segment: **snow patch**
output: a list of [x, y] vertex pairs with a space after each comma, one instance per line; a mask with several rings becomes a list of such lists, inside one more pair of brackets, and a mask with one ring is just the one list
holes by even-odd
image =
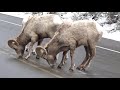
[[116, 41], [120, 41], [120, 32], [118, 31], [111, 33], [104, 33], [103, 36], [105, 38], [111, 39]]

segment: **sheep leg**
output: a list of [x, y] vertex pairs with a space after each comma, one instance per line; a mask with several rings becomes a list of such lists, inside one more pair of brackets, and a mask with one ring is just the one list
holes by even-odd
[[68, 52], [66, 55], [67, 60], [69, 57]]
[[90, 58], [87, 62], [86, 60], [86, 63], [84, 64], [84, 68], [87, 68], [85, 67], [90, 66], [90, 63], [94, 56], [95, 56], [96, 52], [96, 47], [94, 46], [93, 45], [90, 49], [90, 55], [91, 53]]
[[67, 56], [66, 55], [68, 51], [64, 51], [63, 54], [62, 60], [58, 66], [58, 68], [60, 68], [64, 65], [66, 60], [67, 60]]
[[[37, 42], [37, 46], [38, 46], [42, 43], [43, 39], [41, 39]], [[32, 52], [33, 55], [36, 55], [35, 48]]]
[[[38, 46], [42, 43], [43, 39], [40, 39], [38, 42]], [[36, 56], [36, 59], [40, 59], [41, 58]], [[35, 48], [34, 51], [36, 55], [37, 55], [35, 51]]]
[[[66, 61], [69, 57], [68, 54], [68, 52], [65, 56], [66, 60], [65, 59], [64, 63], [66, 63]], [[59, 54], [57, 54], [56, 58], [57, 56], [57, 60], [58, 60]]]
[[29, 53], [28, 54], [25, 58], [27, 60], [30, 56], [30, 55], [32, 52], [33, 43], [30, 43], [29, 49]]
[[31, 38], [31, 42], [29, 48], [29, 52], [27, 56], [25, 57], [26, 61], [30, 56], [33, 50], [34, 49], [32, 49], [34, 44], [35, 44], [38, 39], [38, 36], [36, 35], [37, 36], [33, 35], [35, 36]]
[[29, 44], [27, 44], [25, 48], [25, 51], [28, 52], [30, 52], [28, 50]]
[[73, 49], [71, 50], [70, 51], [71, 63], [71, 68], [70, 66], [69, 70], [74, 71], [75, 64], [73, 60], [73, 57], [75, 49]]
[[28, 46], [26, 46], [25, 49], [26, 52], [28, 52]]
[[[66, 53], [64, 61], [64, 65], [69, 57], [68, 54], [68, 53]], [[67, 50], [67, 52], [68, 52], [68, 51]]]
[[56, 56], [57, 61], [58, 60], [59, 54], [59, 52]]
[[90, 47], [84, 46], [86, 54], [86, 56], [81, 65], [76, 68], [76, 69], [80, 70], [84, 70], [85, 71], [84, 67], [84, 63], [86, 63], [86, 62], [90, 57], [89, 48]]

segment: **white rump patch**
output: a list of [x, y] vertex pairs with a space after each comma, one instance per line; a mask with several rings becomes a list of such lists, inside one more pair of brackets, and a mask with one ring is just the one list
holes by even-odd
[[63, 22], [61, 18], [59, 16], [55, 15], [53, 19], [53, 22], [56, 24], [62, 24]]

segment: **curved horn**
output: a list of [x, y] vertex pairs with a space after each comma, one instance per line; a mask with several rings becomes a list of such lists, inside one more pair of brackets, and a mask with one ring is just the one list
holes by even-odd
[[41, 50], [43, 50], [45, 55], [47, 55], [47, 53], [46, 49], [42, 48], [44, 47], [38, 46], [37, 47], [35, 50], [37, 54], [37, 55], [41, 55]]
[[16, 49], [18, 45], [18, 43], [14, 40], [8, 40], [8, 46], [11, 48]]

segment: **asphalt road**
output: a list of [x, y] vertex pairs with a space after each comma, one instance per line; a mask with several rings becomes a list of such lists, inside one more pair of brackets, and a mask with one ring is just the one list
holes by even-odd
[[[35, 59], [35, 56], [32, 55], [28, 61], [16, 59], [16, 53], [12, 49], [8, 47], [7, 42], [10, 39], [12, 39], [19, 35], [21, 32], [21, 26], [22, 18], [19, 18], [6, 15], [2, 14], [0, 14], [0, 78], [120, 78], [120, 42], [107, 39], [103, 38], [102, 39], [98, 44], [96, 52], [96, 56], [94, 57], [90, 66], [90, 67], [87, 68], [85, 72], [81, 72], [81, 71], [75, 69], [75, 71], [73, 72], [69, 71], [70, 63], [70, 57], [67, 61], [67, 63], [61, 70], [56, 68], [52, 69], [49, 66], [46, 61], [42, 59], [38, 60]], [[75, 63], [77, 67], [83, 60], [85, 56], [85, 52], [83, 46], [80, 47], [75, 50]], [[58, 60], [57, 63], [57, 64], [60, 62], [61, 58], [61, 52]], [[45, 39], [42, 45], [43, 45], [50, 39]]]

